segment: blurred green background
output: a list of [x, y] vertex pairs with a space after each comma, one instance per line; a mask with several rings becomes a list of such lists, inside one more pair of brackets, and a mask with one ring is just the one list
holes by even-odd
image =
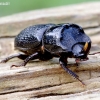
[[59, 6], [73, 4], [85, 2], [100, 1], [98, 0], [0, 0], [0, 17], [3, 16], [5, 16], [20, 12], [29, 11], [30, 10], [41, 9], [46, 8]]

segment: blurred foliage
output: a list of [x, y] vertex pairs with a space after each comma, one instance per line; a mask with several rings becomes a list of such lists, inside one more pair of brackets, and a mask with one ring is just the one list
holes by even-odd
[[[51, 7], [59, 6], [72, 4], [85, 2], [92, 1], [100, 1], [98, 0], [15, 0], [17, 1], [13, 0], [0, 0], [0, 16], [4, 16], [20, 12], [32, 10], [37, 9], [39, 9]], [[1, 3], [6, 3], [7, 1], [8, 5], [4, 5]]]

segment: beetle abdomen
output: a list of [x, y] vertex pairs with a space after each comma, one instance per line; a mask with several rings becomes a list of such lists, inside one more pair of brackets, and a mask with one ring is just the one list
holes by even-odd
[[52, 26], [56, 24], [40, 24], [42, 25], [37, 25], [31, 26], [27, 28], [26, 28], [20, 32], [21, 33], [17, 35], [15, 39], [15, 48], [19, 50], [27, 52], [25, 51], [31, 51], [32, 53], [40, 46], [42, 38], [43, 35], [46, 30], [47, 29]]

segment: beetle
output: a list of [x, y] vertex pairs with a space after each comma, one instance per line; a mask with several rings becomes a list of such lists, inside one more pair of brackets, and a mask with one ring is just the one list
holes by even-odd
[[51, 59], [54, 57], [55, 57], [59, 58], [59, 62], [62, 68], [71, 75], [78, 80], [83, 84], [84, 84], [75, 73], [68, 68], [67, 67], [67, 58], [75, 58], [76, 63], [78, 63], [80, 61], [88, 60], [88, 58], [87, 56], [90, 50], [91, 46], [91, 42], [90, 38], [86, 35], [82, 27], [76, 24], [70, 23], [66, 23], [62, 24], [42, 24], [30, 26], [21, 31], [15, 38], [14, 43], [15, 49], [16, 49], [24, 53], [23, 55], [22, 53], [10, 56], [2, 60], [1, 62], [6, 62], [11, 59], [17, 57], [24, 60], [22, 64], [18, 65], [13, 65], [10, 67], [16, 66], [14, 67], [24, 66], [31, 60], [38, 59], [44, 61]]

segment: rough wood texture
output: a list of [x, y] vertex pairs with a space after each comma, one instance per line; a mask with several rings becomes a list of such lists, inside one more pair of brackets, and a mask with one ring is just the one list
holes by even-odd
[[[79, 82], [72, 77], [61, 68], [58, 62], [58, 59], [53, 59], [49, 61], [43, 62], [37, 60], [29, 62], [26, 67], [14, 68], [10, 69], [11, 64], [21, 63], [22, 61], [18, 59], [17, 58], [9, 61], [8, 63], [4, 64], [0, 64], [0, 100], [35, 100], [66, 100], [64, 99], [71, 100], [87, 100], [85, 99], [92, 100], [99, 100], [100, 98], [99, 93], [100, 95], [100, 54], [95, 54], [97, 55], [89, 55], [90, 60], [86, 61], [80, 63], [78, 67], [76, 67], [74, 60], [75, 59], [69, 59], [69, 62], [68, 67], [75, 72], [86, 85], [84, 86]], [[70, 22], [72, 23], [76, 23], [82, 26], [87, 34], [89, 35], [93, 42], [92, 48], [91, 51], [92, 52], [100, 51], [100, 11], [99, 6], [100, 8], [100, 2], [96, 2], [94, 3], [90, 3], [77, 5], [54, 8], [27, 12], [6, 17], [0, 18], [0, 60], [9, 55], [15, 53], [19, 52], [18, 51], [14, 51], [13, 42], [15, 36], [24, 28], [30, 25], [38, 24], [43, 23], [66, 23]]]

